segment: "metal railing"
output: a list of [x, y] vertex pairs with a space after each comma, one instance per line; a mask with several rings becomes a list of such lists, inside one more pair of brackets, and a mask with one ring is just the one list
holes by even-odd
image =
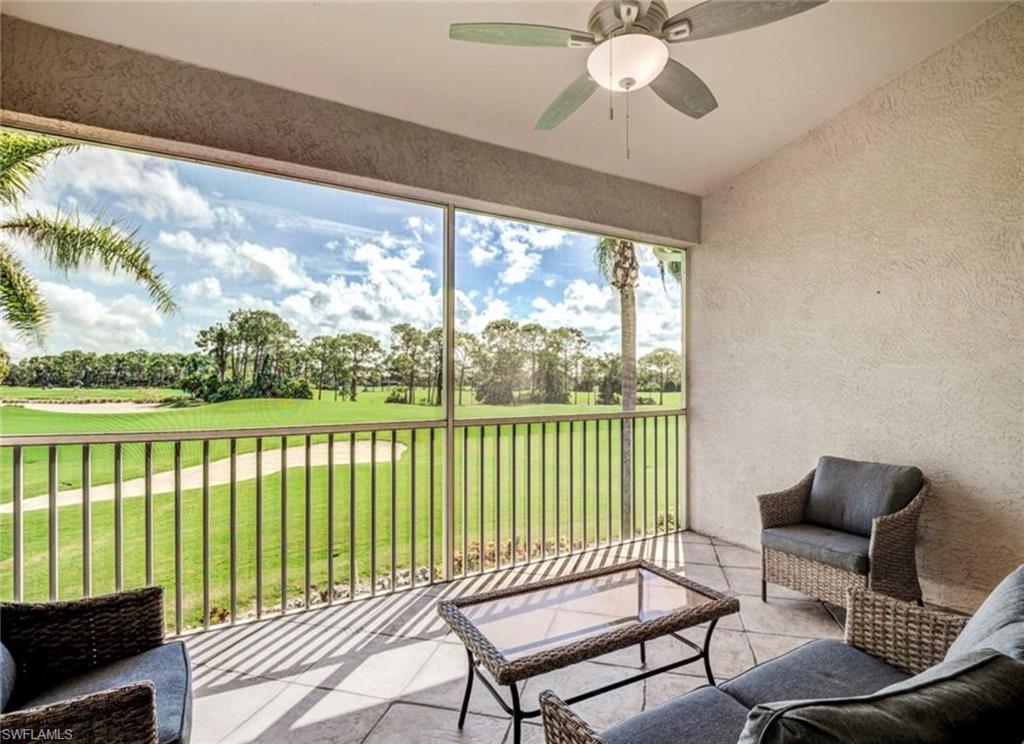
[[342, 602], [613, 545], [677, 529], [684, 505], [683, 446], [684, 410], [541, 416], [173, 432], [30, 435], [6, 437], [0, 443], [4, 475], [0, 484], [0, 534], [11, 536], [0, 543], [0, 596], [20, 601], [65, 599], [156, 583], [166, 588], [168, 625], [175, 633]]

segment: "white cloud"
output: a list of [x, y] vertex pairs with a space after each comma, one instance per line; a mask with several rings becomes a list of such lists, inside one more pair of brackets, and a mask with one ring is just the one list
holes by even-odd
[[497, 247], [482, 243], [478, 243], [471, 247], [468, 254], [472, 265], [476, 267], [480, 267], [490, 262], [498, 255], [498, 251]]
[[219, 299], [222, 294], [222, 290], [220, 282], [217, 278], [212, 276], [196, 280], [185, 285], [181, 289], [182, 296], [188, 300], [192, 300], [209, 301]]
[[433, 290], [431, 283], [436, 271], [420, 264], [425, 252], [413, 245], [398, 245], [390, 249], [378, 243], [366, 242], [352, 250], [349, 257], [359, 271], [352, 277], [336, 275], [326, 282], [312, 283], [285, 298], [279, 305], [280, 312], [307, 338], [320, 333], [336, 333], [356, 330], [373, 335], [382, 340], [388, 337], [392, 325], [405, 322], [424, 329], [440, 325], [442, 313], [441, 294]]
[[175, 233], [161, 231], [157, 239], [160, 244], [181, 252], [193, 259], [204, 260], [231, 277], [246, 277], [269, 283], [280, 289], [298, 289], [309, 286], [313, 283], [306, 273], [298, 256], [287, 248], [280, 246], [269, 247], [247, 241], [236, 241], [229, 238], [221, 239], [197, 238], [188, 230], [181, 230]]
[[478, 309], [471, 295], [461, 291], [456, 291], [456, 327], [458, 331], [480, 334], [490, 321], [511, 318], [511, 309], [505, 301], [499, 298], [489, 297], [484, 300], [482, 309]]
[[498, 277], [501, 282], [508, 285], [517, 284], [523, 282], [531, 276], [541, 264], [542, 258], [541, 254], [529, 250], [527, 246], [514, 242], [506, 246], [504, 257], [506, 267], [500, 272]]
[[167, 220], [186, 227], [211, 227], [219, 223], [239, 227], [245, 224], [243, 215], [234, 207], [214, 205], [195, 187], [182, 181], [175, 160], [105, 148], [88, 146], [74, 152], [62, 154], [41, 171], [33, 185], [30, 202], [67, 206], [75, 196], [93, 199], [112, 196], [115, 205], [149, 220]]
[[52, 334], [48, 339], [45, 351], [22, 343], [18, 349], [12, 349], [12, 357], [20, 351], [25, 354], [53, 353], [72, 348], [99, 352], [138, 349], [163, 350], [163, 343], [155, 343], [149, 332], [163, 326], [165, 320], [148, 301], [131, 294], [120, 296], [109, 302], [86, 290], [51, 281], [40, 281], [39, 288], [52, 313]]
[[458, 228], [458, 234], [463, 243], [471, 243], [467, 254], [473, 266], [480, 267], [500, 257], [504, 265], [498, 276], [499, 281], [507, 285], [519, 284], [530, 278], [542, 264], [542, 252], [563, 246], [570, 234], [565, 231], [543, 226], [509, 221], [482, 215], [465, 215], [460, 217], [461, 223]]

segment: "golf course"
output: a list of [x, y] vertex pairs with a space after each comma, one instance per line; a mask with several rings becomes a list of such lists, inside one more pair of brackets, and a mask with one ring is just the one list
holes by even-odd
[[[229, 618], [232, 523], [235, 537], [237, 615], [254, 613], [257, 593], [257, 540], [261, 540], [262, 601], [265, 612], [281, 607], [281, 563], [286, 562], [288, 603], [303, 602], [307, 549], [314, 602], [328, 596], [328, 555], [333, 552], [335, 597], [348, 588], [350, 560], [354, 553], [357, 591], [368, 591], [376, 576], [378, 590], [387, 590], [393, 570], [402, 585], [411, 570], [423, 578], [441, 570], [444, 430], [440, 406], [389, 402], [387, 389], [360, 391], [356, 401], [334, 398], [331, 390], [310, 399], [242, 399], [213, 403], [189, 401], [173, 389], [118, 390], [119, 395], [98, 395], [96, 390], [0, 388], [0, 399], [16, 401], [0, 409], [2, 435], [166, 432], [436, 420], [433, 437], [431, 427], [335, 435], [333, 511], [330, 500], [327, 434], [311, 435], [308, 500], [304, 437], [264, 437], [258, 459], [254, 437], [236, 439], [234, 514], [232, 519], [229, 438], [209, 441], [209, 531], [204, 542], [203, 443], [195, 439], [181, 444], [183, 624], [187, 629], [203, 623], [204, 543], [208, 544], [211, 623]], [[473, 572], [494, 567], [500, 550], [502, 566], [511, 561], [514, 519], [517, 560], [523, 560], [529, 545], [536, 559], [544, 534], [548, 548], [575, 546], [620, 539], [620, 421], [608, 421], [568, 424], [501, 425], [455, 428], [455, 570]], [[637, 422], [634, 476], [637, 498], [634, 516], [637, 531], [676, 523], [676, 504], [683, 501], [676, 478], [678, 442], [686, 423], [673, 414]], [[48, 447], [23, 447], [24, 600], [45, 600], [49, 594]], [[71, 599], [83, 593], [82, 446], [58, 446], [58, 596]], [[114, 444], [90, 445], [91, 589], [95, 595], [115, 589]], [[168, 589], [168, 625], [174, 627], [175, 546], [174, 443], [154, 442], [152, 446], [152, 580]], [[128, 441], [122, 445], [123, 587], [146, 584], [145, 444]], [[477, 405], [469, 394], [457, 411], [457, 419], [612, 412], [617, 407], [597, 405], [578, 393], [570, 404]], [[12, 597], [12, 448], [3, 447], [0, 458], [0, 598]], [[680, 393], [665, 393], [662, 405], [640, 407], [644, 413], [679, 409]], [[99, 399], [126, 401], [117, 405], [51, 403]], [[281, 471], [281, 446], [287, 446], [285, 478]], [[328, 545], [333, 512], [334, 545]], [[282, 541], [282, 506], [285, 511], [285, 537]], [[263, 477], [257, 489], [257, 461]]]

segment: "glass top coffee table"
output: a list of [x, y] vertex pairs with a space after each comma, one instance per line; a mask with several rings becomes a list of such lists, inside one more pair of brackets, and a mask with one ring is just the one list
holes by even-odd
[[[571, 704], [691, 663], [702, 661], [709, 684], [714, 684], [708, 651], [716, 621], [739, 610], [738, 600], [642, 560], [637, 560], [563, 577], [452, 600], [442, 600], [437, 610], [466, 646], [469, 668], [459, 720], [459, 728], [463, 727], [475, 676], [479, 679], [513, 720], [514, 742], [520, 742], [522, 720], [538, 716], [541, 711], [522, 709], [518, 683], [532, 677], [638, 644], [641, 662], [646, 667], [645, 642], [663, 636], [672, 636], [694, 653], [671, 663], [644, 671], [621, 680], [566, 699]], [[683, 630], [708, 622], [703, 646], [678, 634]], [[494, 686], [508, 686], [510, 703]]]

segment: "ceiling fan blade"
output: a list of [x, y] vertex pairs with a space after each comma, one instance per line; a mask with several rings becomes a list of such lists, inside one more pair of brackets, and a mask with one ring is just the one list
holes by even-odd
[[706, 0], [701, 3], [679, 13], [666, 20], [662, 27], [664, 39], [669, 42], [699, 40], [746, 30], [787, 18], [823, 4], [828, 0]]
[[581, 47], [592, 46], [595, 42], [593, 35], [587, 32], [550, 26], [510, 23], [455, 23], [450, 26], [450, 38], [456, 40], [492, 44], [534, 47]]
[[663, 100], [677, 110], [697, 120], [719, 106], [714, 95], [700, 77], [689, 69], [673, 59], [669, 59], [665, 69], [650, 85], [651, 89]]
[[598, 86], [588, 73], [584, 73], [567, 87], [552, 103], [545, 111], [538, 120], [535, 127], [538, 130], [550, 130], [555, 128], [567, 118], [592, 96]]

